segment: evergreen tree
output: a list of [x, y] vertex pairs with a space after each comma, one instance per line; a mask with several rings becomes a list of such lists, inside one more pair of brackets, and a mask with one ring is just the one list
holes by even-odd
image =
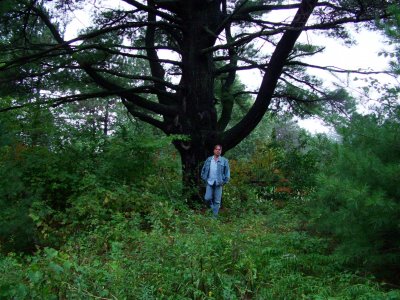
[[400, 257], [399, 253], [400, 241], [400, 230], [398, 223], [400, 216], [400, 183], [398, 175], [400, 171], [400, 154], [398, 142], [400, 138], [400, 122], [399, 115], [395, 118], [387, 118], [371, 115], [363, 116], [354, 114], [349, 125], [340, 128], [342, 142], [336, 145], [331, 153], [331, 157], [324, 163], [324, 167], [319, 177], [317, 191], [317, 203], [313, 203], [312, 210], [317, 209], [316, 220], [317, 227], [335, 235], [339, 242], [339, 252], [353, 264], [357, 267], [372, 271], [393, 281], [393, 275], [399, 273]]
[[[282, 109], [299, 106], [309, 110], [319, 100], [332, 101], [341, 99], [341, 94], [329, 93], [320, 87], [320, 82], [305, 72], [307, 68], [320, 67], [307, 64], [301, 59], [322, 50], [318, 47], [296, 43], [300, 33], [310, 31], [324, 31], [331, 35], [342, 38], [349, 38], [344, 25], [351, 23], [368, 23], [387, 16], [387, 6], [395, 1], [339, 1], [319, 2], [315, 0], [303, 0], [283, 5], [281, 1], [225, 0], [125, 0], [113, 8], [105, 9], [106, 3], [101, 2], [93, 6], [83, 1], [36, 1], [20, 0], [16, 6], [12, 0], [1, 1], [1, 42], [0, 83], [15, 99], [12, 106], [2, 106], [2, 112], [34, 102], [54, 105], [93, 98], [114, 96], [121, 100], [131, 115], [158, 128], [167, 135], [186, 135], [188, 140], [175, 139], [174, 144], [181, 156], [183, 181], [187, 189], [199, 183], [198, 167], [212, 149], [214, 143], [220, 143], [226, 151], [240, 143], [257, 125], [269, 109]], [[263, 75], [263, 81], [255, 93], [254, 103], [237, 123], [228, 127], [234, 106], [230, 93], [237, 71], [257, 68]], [[91, 8], [93, 24], [71, 39], [65, 39], [64, 30], [68, 20], [79, 7]], [[216, 109], [215, 84], [217, 78], [223, 78], [222, 86], [225, 92], [219, 100], [222, 108], [219, 117]], [[36, 99], [19, 97], [18, 93], [22, 88], [38, 95]]]

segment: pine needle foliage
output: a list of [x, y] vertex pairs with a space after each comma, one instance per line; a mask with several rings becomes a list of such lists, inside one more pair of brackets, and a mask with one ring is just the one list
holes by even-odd
[[332, 234], [337, 238], [339, 245], [338, 250], [351, 265], [392, 281], [399, 280], [394, 274], [399, 274], [400, 258], [400, 229], [399, 225], [400, 213], [400, 155], [400, 130], [399, 115], [395, 118], [387, 119], [373, 115], [362, 116], [354, 115], [349, 125], [341, 129], [343, 139], [341, 144], [337, 144], [332, 151], [332, 155], [319, 177], [315, 205], [318, 209], [315, 221], [319, 229]]

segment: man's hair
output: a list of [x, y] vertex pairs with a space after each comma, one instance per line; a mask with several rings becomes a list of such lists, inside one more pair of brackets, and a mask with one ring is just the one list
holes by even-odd
[[214, 149], [218, 147], [220, 147], [222, 150], [222, 145], [218, 144], [217, 143], [214, 147]]

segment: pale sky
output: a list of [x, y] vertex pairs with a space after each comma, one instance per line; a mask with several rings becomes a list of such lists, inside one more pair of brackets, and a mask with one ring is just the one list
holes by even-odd
[[[344, 45], [343, 41], [309, 33], [303, 33], [298, 40], [303, 43], [308, 43], [326, 47], [323, 53], [319, 53], [304, 60], [306, 62], [314, 65], [327, 66], [332, 66], [344, 69], [349, 69], [356, 70], [361, 69], [367, 71], [383, 71], [388, 69], [388, 65], [389, 59], [378, 55], [383, 49], [387, 50], [388, 46], [384, 43], [385, 39], [379, 32], [368, 31], [364, 29], [354, 35], [357, 44], [349, 47]], [[336, 84], [345, 87], [356, 99], [360, 98], [366, 101], [365, 96], [362, 92], [362, 86], [366, 85], [363, 79], [370, 77], [378, 78], [379, 82], [390, 82], [395, 83], [394, 79], [387, 75], [381, 75], [337, 74], [333, 75], [328, 72], [317, 69], [309, 69], [308, 73], [323, 79], [324, 83], [327, 87], [332, 87]], [[312, 118], [304, 120], [298, 120], [299, 125], [312, 133], [323, 132], [329, 132], [329, 128], [323, 126], [323, 122], [316, 118]], [[260, 85], [262, 79], [258, 70], [242, 72], [241, 78], [250, 89], [257, 89]], [[367, 103], [371, 103], [380, 95], [371, 93], [369, 97], [373, 98]], [[368, 107], [361, 103], [358, 107], [360, 111], [366, 111]], [[355, 76], [360, 80], [354, 81]]]
[[[358, 69], [373, 71], [384, 71], [389, 69], [389, 59], [378, 53], [384, 49], [388, 50], [388, 46], [385, 42], [385, 38], [380, 32], [363, 30], [354, 34], [357, 44], [350, 47], [345, 46], [341, 41], [337, 41], [333, 39], [323, 38], [319, 36], [309, 36], [310, 42], [326, 46], [324, 53], [317, 54], [309, 59], [309, 63], [325, 66], [333, 66], [345, 69], [359, 70]], [[357, 107], [360, 112], [364, 113], [368, 111], [368, 106], [374, 104], [379, 98], [379, 94], [372, 92], [369, 93], [369, 100], [363, 92], [362, 87], [368, 85], [363, 79], [371, 77], [379, 80], [379, 82], [395, 83], [396, 81], [388, 75], [384, 74], [377, 75], [341, 74], [333, 75], [327, 72], [320, 70], [313, 69], [310, 73], [325, 79], [328, 87], [337, 84], [346, 87], [347, 91], [358, 100], [360, 100]], [[314, 119], [305, 120], [299, 121], [299, 125], [306, 128], [311, 132], [327, 132], [330, 130], [325, 127], [321, 127], [322, 121]]]

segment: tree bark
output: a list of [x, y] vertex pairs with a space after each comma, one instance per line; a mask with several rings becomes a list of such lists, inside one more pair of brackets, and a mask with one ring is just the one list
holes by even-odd
[[205, 160], [210, 154], [208, 150], [201, 147], [195, 147], [195, 145], [188, 148], [184, 144], [184, 142], [176, 142], [175, 145], [179, 151], [181, 159], [182, 173], [182, 193], [184, 198], [187, 202], [190, 207], [194, 208], [199, 206], [203, 202], [203, 198], [205, 190], [204, 188], [204, 184], [201, 179], [200, 175], [201, 169]]
[[217, 139], [217, 113], [215, 108], [214, 89], [214, 65], [212, 53], [204, 53], [200, 51], [215, 44], [216, 36], [211, 33], [216, 29], [220, 20], [220, 12], [217, 0], [210, 4], [205, 4], [198, 1], [186, 1], [182, 6], [182, 42], [181, 46], [182, 60], [182, 75], [180, 84], [182, 88], [178, 93], [180, 101], [180, 113], [174, 121], [175, 132], [186, 135], [191, 139], [185, 142], [175, 142], [174, 144], [181, 155], [183, 191], [191, 207], [202, 201], [203, 185], [200, 178], [200, 170], [203, 162], [211, 153], [212, 145]]

